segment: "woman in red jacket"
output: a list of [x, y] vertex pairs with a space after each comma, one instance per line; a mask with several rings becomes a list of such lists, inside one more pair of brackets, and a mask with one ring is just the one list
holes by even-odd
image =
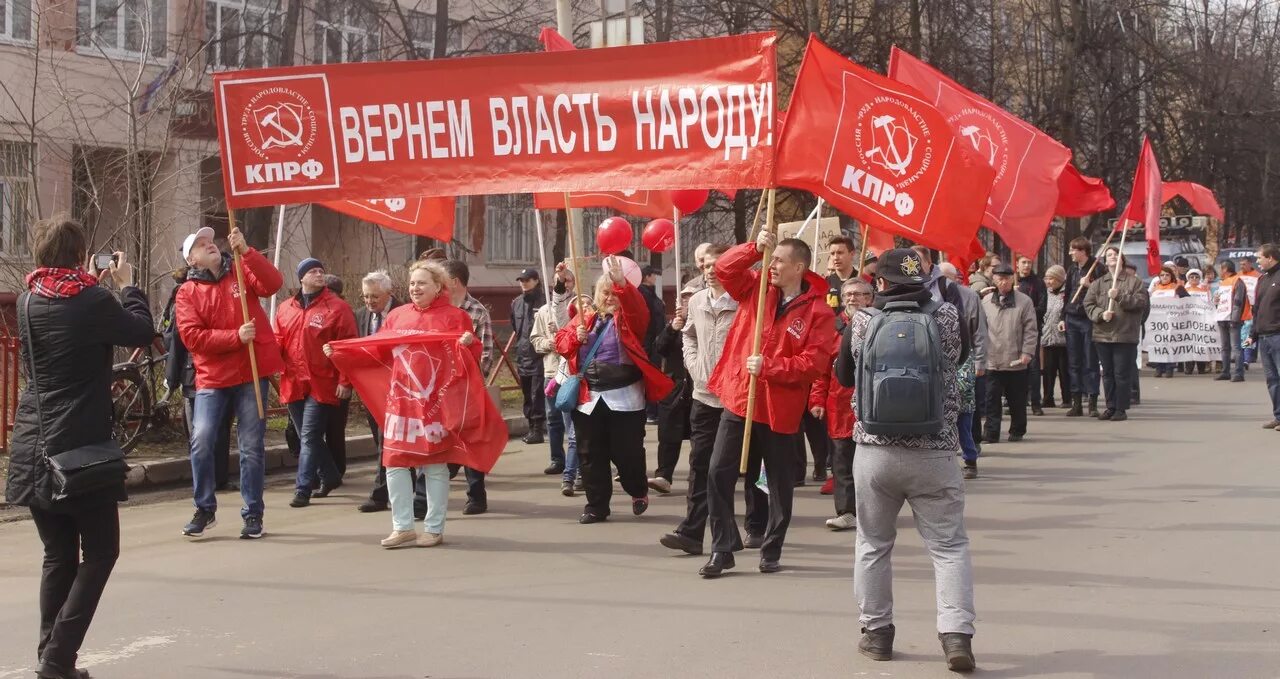
[[625, 280], [618, 258], [610, 257], [605, 260], [606, 274], [599, 279], [595, 289], [595, 311], [575, 318], [556, 334], [556, 351], [567, 359], [571, 374], [581, 374], [582, 382], [578, 407], [573, 415], [587, 504], [579, 520], [583, 525], [607, 520], [612, 489], [610, 463], [616, 466], [623, 488], [632, 498], [632, 513], [640, 516], [648, 507], [648, 484], [645, 461], [644, 436], [646, 401], [661, 401], [673, 388], [673, 382], [649, 361], [640, 339], [649, 322], [648, 305], [635, 287]]
[[[410, 546], [433, 547], [442, 543], [446, 515], [449, 485], [448, 465], [444, 463], [421, 465], [421, 460], [415, 454], [389, 451], [384, 448], [383, 459], [392, 514], [393, 531], [380, 545], [389, 549]], [[482, 348], [473, 333], [472, 321], [466, 312], [452, 305], [444, 291], [448, 275], [439, 262], [419, 260], [410, 265], [409, 294], [411, 304], [401, 305], [388, 314], [377, 335], [407, 331], [459, 332], [458, 344], [475, 358], [478, 369]], [[424, 534], [419, 538], [414, 528], [412, 467], [425, 474], [428, 508], [424, 521]]]

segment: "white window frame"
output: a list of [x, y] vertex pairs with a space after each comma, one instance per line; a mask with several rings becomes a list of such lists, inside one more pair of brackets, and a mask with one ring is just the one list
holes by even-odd
[[[359, 24], [361, 5], [350, 0], [330, 0], [329, 9], [341, 12], [339, 21], [333, 21], [329, 18], [317, 17], [315, 24], [316, 39], [314, 60], [315, 64], [344, 63], [355, 63], [377, 60], [382, 51], [381, 25], [373, 14], [373, 26], [368, 26]], [[341, 38], [341, 53], [339, 61], [328, 61], [327, 38], [328, 32], [336, 32]], [[364, 47], [358, 59], [352, 59], [349, 48], [354, 38], [359, 38]], [[371, 50], [369, 42], [372, 38], [374, 44]]]
[[[35, 0], [3, 0], [5, 4], [2, 11], [4, 15], [4, 28], [0, 32], [0, 43], [12, 43], [26, 45], [33, 44], [33, 36], [35, 29]], [[27, 5], [27, 37], [15, 37], [13, 32], [15, 7], [19, 2]]]
[[[76, 38], [77, 52], [94, 56], [103, 55], [128, 58], [139, 58], [158, 63], [168, 54], [167, 42], [169, 13], [167, 0], [76, 0]], [[118, 9], [115, 18], [115, 35], [112, 41], [104, 40], [94, 29], [100, 22], [98, 15], [98, 6], [114, 4], [126, 5], [131, 4], [140, 4], [147, 13], [147, 30], [152, 30], [150, 51], [145, 52], [124, 47], [127, 36], [126, 12]], [[152, 7], [159, 7], [162, 14], [160, 35], [156, 36], [150, 26]], [[81, 26], [79, 20], [80, 13], [87, 4], [88, 27]]]
[[[206, 70], [217, 71], [245, 68], [269, 67], [278, 65], [279, 56], [272, 53], [273, 41], [270, 36], [278, 34], [282, 28], [279, 24], [282, 18], [281, 12], [274, 12], [260, 0], [204, 0], [204, 13], [202, 18], [208, 30], [207, 14], [211, 6], [215, 11], [215, 25], [212, 32], [206, 36], [206, 49], [208, 53], [206, 60]], [[222, 24], [223, 18], [223, 9], [236, 9], [239, 13], [239, 24], [232, 33], [234, 40], [238, 41], [237, 52], [239, 58], [237, 65], [223, 65], [222, 50], [228, 39], [222, 37], [225, 28]], [[254, 39], [262, 42], [261, 50], [263, 58], [263, 64], [248, 66], [245, 61], [249, 45]], [[261, 35], [248, 36], [245, 19], [249, 14], [257, 17], [264, 28]]]

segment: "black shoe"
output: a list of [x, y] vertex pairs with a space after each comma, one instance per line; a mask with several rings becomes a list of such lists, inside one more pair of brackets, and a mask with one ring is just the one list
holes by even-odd
[[1111, 420], [1115, 414], [1115, 411], [1112, 409], [1107, 409], [1098, 416], [1098, 420]]
[[1237, 376], [1232, 377], [1230, 381], [1233, 382], [1244, 382], [1245, 378], [1241, 375], [1237, 375]]
[[649, 501], [648, 496], [632, 498], [633, 515], [639, 516], [645, 513], [649, 506]]
[[197, 538], [202, 537], [205, 531], [216, 526], [216, 513], [213, 511], [208, 511], [197, 509], [194, 514], [192, 520], [181, 530], [184, 536]]
[[487, 503], [469, 502], [464, 506], [463, 515], [477, 515], [487, 513]]
[[1099, 413], [1097, 405], [1098, 403], [1098, 396], [1093, 395], [1089, 397], [1089, 404], [1088, 415], [1091, 417], [1098, 417]]
[[743, 542], [744, 548], [749, 549], [757, 549], [762, 546], [764, 539], [762, 535], [753, 534], [748, 532]]
[[522, 439], [522, 441], [527, 444], [540, 444], [544, 442], [544, 436], [540, 429], [531, 429]]
[[827, 473], [825, 469], [815, 469], [812, 475], [812, 480], [816, 483], [824, 483], [827, 479]]
[[1231, 379], [1231, 376], [1227, 373], [1223, 373], [1214, 377], [1214, 381], [1227, 381]]
[[729, 570], [735, 567], [736, 563], [732, 552], [713, 552], [709, 560], [698, 572], [703, 578], [713, 578], [721, 576], [725, 570]]
[[1110, 420], [1114, 422], [1124, 421], [1128, 420], [1127, 415], [1124, 411], [1117, 411], [1111, 416]]
[[887, 661], [892, 659], [892, 649], [896, 629], [894, 625], [890, 625], [872, 630], [862, 628], [862, 636], [858, 644], [858, 649], [861, 654], [877, 661]]
[[388, 510], [389, 506], [387, 502], [381, 502], [370, 499], [364, 502], [358, 506], [358, 511], [362, 513], [374, 513]]
[[240, 537], [242, 539], [258, 539], [264, 537], [265, 533], [262, 518], [255, 516], [249, 516], [244, 519], [244, 523]]
[[701, 555], [703, 551], [702, 543], [677, 532], [672, 532], [663, 535], [660, 539], [660, 544], [670, 549], [681, 551], [690, 555]]
[[[1033, 406], [1031, 410], [1034, 416], [1042, 416], [1045, 414], [1043, 408], [1038, 406]], [[1052, 407], [1051, 403], [1048, 407]]]
[[323, 498], [328, 496], [343, 485], [343, 481], [339, 480], [331, 484], [327, 482], [322, 481], [318, 489], [312, 493], [312, 498]]
[[289, 505], [294, 508], [300, 508], [309, 506], [311, 497], [304, 492], [296, 492]]
[[564, 464], [554, 462], [544, 469], [543, 473], [546, 475], [559, 475], [564, 473]]
[[776, 573], [782, 570], [778, 559], [763, 558], [762, 556], [758, 566], [759, 572], [767, 574]]
[[88, 671], [73, 668], [68, 670], [51, 663], [41, 663], [36, 672], [37, 679], [93, 679]]
[[976, 663], [971, 646], [971, 635], [960, 633], [940, 633], [939, 637], [949, 670], [959, 672], [968, 672], [975, 669]]
[[989, 435], [984, 437], [982, 440], [983, 443], [996, 444], [1000, 442], [999, 436], [991, 436]]
[[978, 478], [978, 470], [976, 462], [971, 462], [964, 465], [963, 476], [964, 479], [974, 479]]
[[1048, 409], [1053, 409], [1057, 407], [1056, 401], [1052, 398], [1046, 398], [1043, 402], [1043, 408]]
[[607, 521], [607, 516], [594, 513], [595, 512], [586, 511], [582, 513], [579, 519], [579, 524], [592, 524]]
[[1008, 441], [1012, 443], [1013, 442], [1019, 442], [1023, 440], [1024, 436], [1023, 434], [1010, 434], [1008, 437]]
[[1070, 408], [1066, 414], [1067, 417], [1082, 417], [1084, 414], [1082, 403], [1082, 396], [1079, 394], [1073, 394]]

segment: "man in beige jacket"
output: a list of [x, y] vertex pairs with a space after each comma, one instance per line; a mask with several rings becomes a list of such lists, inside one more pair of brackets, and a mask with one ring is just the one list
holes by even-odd
[[982, 306], [987, 324], [986, 420], [984, 442], [997, 444], [1000, 439], [1002, 412], [1002, 396], [1008, 401], [1011, 421], [1008, 441], [1018, 442], [1025, 436], [1027, 424], [1028, 369], [1038, 345], [1038, 326], [1033, 300], [1015, 289], [1014, 272], [1008, 264], [1000, 264], [995, 267], [993, 273], [994, 292], [983, 299]]
[[[1107, 273], [1088, 289], [1083, 306], [1093, 325], [1093, 338], [1103, 370], [1103, 388], [1107, 409], [1099, 415], [1100, 420], [1127, 421], [1127, 411], [1132, 399], [1133, 382], [1136, 377], [1138, 349], [1143, 320], [1149, 309], [1149, 292], [1133, 272], [1125, 271], [1117, 250], [1114, 246], [1106, 251]], [[1113, 272], [1121, 271], [1118, 280], [1113, 281]]]

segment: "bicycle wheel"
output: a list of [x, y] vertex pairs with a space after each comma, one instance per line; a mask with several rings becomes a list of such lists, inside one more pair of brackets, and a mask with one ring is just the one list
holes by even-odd
[[111, 387], [113, 410], [113, 433], [117, 442], [126, 453], [130, 452], [136, 445], [140, 436], [146, 429], [151, 413], [151, 402], [150, 393], [138, 371], [133, 366], [121, 366], [113, 369], [113, 379]]

